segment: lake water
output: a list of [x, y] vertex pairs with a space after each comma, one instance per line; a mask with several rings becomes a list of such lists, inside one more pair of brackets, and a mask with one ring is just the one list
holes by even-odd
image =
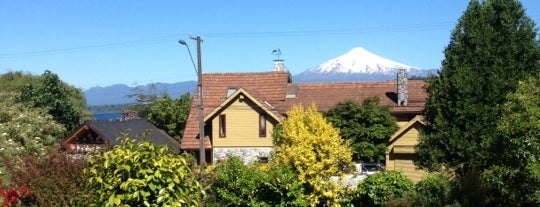
[[94, 116], [95, 120], [100, 121], [115, 120], [121, 118], [122, 118], [122, 113], [96, 113], [98, 114], [94, 114]]

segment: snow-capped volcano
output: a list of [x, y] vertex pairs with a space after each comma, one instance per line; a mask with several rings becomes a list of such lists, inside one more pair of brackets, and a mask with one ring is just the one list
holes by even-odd
[[414, 67], [403, 64], [381, 57], [366, 50], [360, 47], [356, 47], [351, 50], [347, 53], [336, 58], [330, 60], [308, 71], [312, 72], [325, 73], [388, 73], [396, 74], [397, 69], [406, 69], [408, 70]]
[[390, 80], [395, 79], [399, 69], [405, 69], [410, 75], [419, 76], [426, 76], [427, 72], [405, 64], [400, 63], [384, 58], [372, 53], [361, 47], [356, 47], [345, 54], [325, 62], [318, 66], [296, 75], [292, 77], [295, 82], [322, 82], [339, 81], [367, 81]]

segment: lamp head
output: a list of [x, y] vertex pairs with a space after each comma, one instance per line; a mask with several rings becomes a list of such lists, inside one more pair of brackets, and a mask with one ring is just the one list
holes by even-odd
[[187, 43], [183, 40], [179, 40], [179, 43], [183, 45], [187, 45]]

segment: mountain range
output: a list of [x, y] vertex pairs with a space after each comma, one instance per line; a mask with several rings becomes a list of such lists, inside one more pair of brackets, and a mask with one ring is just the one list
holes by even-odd
[[[409, 77], [418, 77], [416, 78], [426, 77], [431, 73], [436, 74], [436, 70], [429, 70], [421, 69], [400, 63], [384, 58], [372, 53], [361, 47], [356, 47], [345, 54], [327, 61], [318, 66], [292, 76], [293, 82], [343, 82], [366, 81], [372, 81], [395, 80], [397, 71], [401, 69], [406, 70]], [[92, 87], [84, 92], [88, 105], [90, 106], [134, 103], [137, 100], [133, 97], [129, 97], [130, 94], [135, 94], [134, 88], [123, 84], [117, 84], [112, 86], [102, 87]], [[149, 84], [142, 86], [137, 86], [143, 92], [168, 93], [173, 98], [177, 98], [187, 92], [193, 94], [196, 86], [196, 80], [176, 83], [161, 83]], [[153, 92], [151, 88], [154, 88]]]

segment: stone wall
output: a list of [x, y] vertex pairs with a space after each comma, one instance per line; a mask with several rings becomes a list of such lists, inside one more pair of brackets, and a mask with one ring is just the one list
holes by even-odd
[[216, 163], [221, 160], [225, 160], [231, 156], [237, 156], [243, 159], [244, 163], [248, 163], [259, 160], [261, 158], [265, 158], [269, 160], [270, 154], [273, 149], [272, 147], [232, 147], [228, 148], [213, 148], [213, 163]]

